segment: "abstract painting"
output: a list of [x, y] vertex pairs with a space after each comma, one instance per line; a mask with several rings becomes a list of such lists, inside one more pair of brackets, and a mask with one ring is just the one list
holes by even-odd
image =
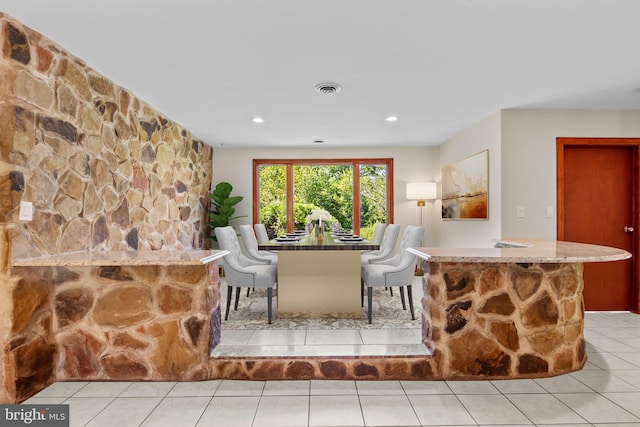
[[488, 149], [458, 162], [442, 168], [442, 219], [488, 219]]

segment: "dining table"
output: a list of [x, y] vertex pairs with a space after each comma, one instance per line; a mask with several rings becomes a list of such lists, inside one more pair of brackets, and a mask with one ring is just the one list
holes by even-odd
[[301, 231], [289, 233], [258, 245], [259, 250], [277, 251], [278, 263], [277, 301], [278, 317], [282, 319], [313, 318], [362, 318], [361, 294], [361, 252], [379, 249], [379, 245], [349, 232], [327, 231], [319, 233]]

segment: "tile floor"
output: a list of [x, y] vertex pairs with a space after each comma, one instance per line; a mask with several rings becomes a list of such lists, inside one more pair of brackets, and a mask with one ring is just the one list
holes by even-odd
[[[189, 383], [91, 382], [55, 383], [25, 402], [43, 404], [66, 403], [70, 405], [71, 426], [167, 426], [171, 427], [210, 426], [284, 427], [289, 426], [450, 426], [615, 426], [640, 427], [640, 316], [629, 313], [601, 313], [586, 314], [585, 334], [589, 359], [583, 370], [558, 377], [532, 380], [482, 381], [235, 381], [221, 380]], [[304, 338], [311, 344], [317, 339], [307, 333]]]
[[251, 356], [265, 356], [269, 357], [290, 355], [299, 356], [360, 356], [371, 355], [375, 356], [392, 355], [426, 355], [430, 354], [425, 346], [421, 344], [422, 331], [420, 327], [409, 329], [327, 329], [287, 330], [278, 329], [270, 330], [222, 330], [221, 344], [211, 353], [211, 357], [224, 357], [236, 355]]

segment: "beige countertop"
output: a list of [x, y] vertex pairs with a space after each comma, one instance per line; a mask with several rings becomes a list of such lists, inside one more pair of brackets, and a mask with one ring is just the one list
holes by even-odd
[[452, 248], [430, 247], [410, 248], [409, 251], [425, 259], [435, 262], [475, 262], [498, 263], [571, 263], [604, 262], [624, 260], [630, 258], [631, 254], [624, 250], [610, 247], [588, 244], [559, 241], [552, 241], [529, 239], [506, 239], [495, 242], [496, 244], [504, 247], [480, 248]]
[[200, 265], [209, 263], [226, 255], [229, 251], [221, 250], [187, 250], [183, 251], [161, 250], [159, 251], [108, 251], [76, 252], [18, 260], [11, 263], [15, 267], [67, 266], [126, 266], [163, 265]]

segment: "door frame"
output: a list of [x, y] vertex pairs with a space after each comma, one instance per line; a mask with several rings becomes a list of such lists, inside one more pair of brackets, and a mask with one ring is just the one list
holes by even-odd
[[639, 181], [640, 161], [640, 138], [591, 138], [569, 137], [557, 137], [556, 142], [556, 163], [557, 227], [557, 240], [563, 240], [565, 231], [565, 220], [564, 203], [565, 199], [564, 182], [565, 177], [564, 162], [564, 156], [565, 148], [570, 146], [595, 147], [629, 147], [633, 149], [634, 160], [632, 166], [632, 226], [636, 231], [632, 236], [631, 251], [632, 255], [631, 262], [631, 310], [635, 313], [640, 313], [640, 291], [638, 279], [640, 273], [638, 269], [640, 264], [637, 260], [640, 246], [639, 212], [638, 205], [640, 201], [640, 185]]

